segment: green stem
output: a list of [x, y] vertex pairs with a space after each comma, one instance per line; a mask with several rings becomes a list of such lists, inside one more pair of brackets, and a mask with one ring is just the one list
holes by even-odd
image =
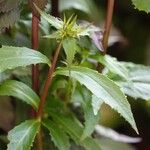
[[47, 78], [41, 95], [41, 100], [39, 106], [39, 108], [37, 114], [37, 118], [41, 119], [43, 114], [44, 105], [46, 100], [46, 98], [48, 94], [48, 90], [52, 82], [53, 74], [55, 70], [56, 65], [58, 58], [60, 50], [62, 46], [62, 42], [60, 42], [55, 52], [53, 60], [52, 65], [49, 69]]
[[113, 15], [114, 7], [115, 0], [108, 0], [107, 12], [106, 21], [104, 27], [104, 34], [102, 43], [103, 43], [104, 50], [104, 54], [106, 54], [108, 45], [108, 40], [111, 28], [112, 23], [112, 19]]

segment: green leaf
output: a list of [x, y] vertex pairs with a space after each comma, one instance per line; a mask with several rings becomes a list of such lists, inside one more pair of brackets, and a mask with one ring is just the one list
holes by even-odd
[[116, 81], [116, 82], [121, 88], [123, 92], [130, 96], [134, 98], [141, 98], [145, 100], [150, 100], [150, 67], [141, 65], [137, 65], [132, 63], [121, 63], [128, 69], [129, 73], [129, 78], [130, 82], [125, 82], [121, 80]]
[[71, 65], [74, 59], [74, 58], [76, 51], [80, 50], [79, 49], [79, 45], [78, 47], [77, 42], [75, 38], [67, 38], [63, 40], [63, 47], [66, 54], [67, 59], [66, 57], [67, 60], [66, 60], [69, 66]]
[[134, 3], [135, 8], [139, 9], [140, 11], [144, 11], [148, 13], [150, 12], [150, 0], [132, 0], [133, 5]]
[[68, 115], [63, 115], [57, 112], [50, 112], [50, 114], [53, 119], [57, 124], [61, 125], [64, 131], [68, 133], [68, 134], [76, 143], [77, 144], [82, 146], [87, 150], [100, 150], [100, 148], [96, 142], [90, 137], [87, 138], [82, 141], [81, 138], [81, 136], [83, 132], [83, 127], [82, 125], [74, 116], [70, 115], [66, 114]]
[[17, 126], [8, 133], [8, 138], [10, 142], [8, 145], [8, 150], [30, 150], [32, 146], [33, 140], [34, 142], [35, 137], [39, 130], [40, 126], [40, 124], [41, 124], [39, 120], [30, 120], [26, 121]]
[[118, 61], [117, 60], [115, 57], [112, 57], [108, 55], [104, 55], [106, 56], [100, 56], [92, 57], [97, 60], [105, 66], [112, 72], [119, 75], [120, 76], [127, 80], [129, 80], [128, 75], [129, 74], [128, 71], [124, 65]]
[[74, 78], [84, 85], [95, 95], [102, 100], [111, 107], [116, 110], [130, 123], [133, 128], [138, 133], [136, 125], [132, 114], [130, 105], [127, 100], [125, 96], [117, 85], [111, 80], [105, 76], [95, 71], [88, 68], [77, 66], [79, 67], [70, 67], [68, 71], [68, 68], [62, 68], [58, 70], [57, 70], [55, 74], [70, 76], [73, 78]]
[[102, 100], [96, 96], [94, 95], [92, 95], [92, 104], [94, 115], [97, 115], [99, 110], [100, 110], [102, 103], [103, 105], [103, 100]]
[[39, 102], [40, 100], [37, 94], [29, 87], [25, 84], [24, 83], [13, 80], [8, 80], [6, 81], [0, 85], [0, 95], [3, 96], [7, 95], [8, 96], [13, 96], [29, 104], [36, 110], [38, 109]]
[[16, 47], [2, 46], [2, 48], [0, 48], [0, 72], [2, 72], [8, 69], [13, 69], [20, 66], [25, 66], [33, 64], [42, 63], [48, 63], [46, 64], [50, 65], [49, 59], [44, 55], [39, 52], [28, 48], [22, 47]]
[[69, 150], [70, 145], [69, 143], [69, 139], [67, 135], [63, 130], [64, 129], [62, 129], [58, 126], [59, 125], [49, 120], [45, 120], [44, 122], [43, 120], [43, 124], [50, 132], [50, 134], [54, 143], [57, 147], [59, 150]]
[[40, 9], [34, 4], [34, 5], [42, 17], [46, 20], [52, 25], [50, 26], [56, 27], [54, 28], [59, 29], [63, 27], [63, 21], [50, 15], [45, 12], [44, 12]]
[[[72, 97], [72, 101], [74, 102], [78, 102], [82, 104], [83, 109], [84, 113], [84, 121], [85, 119], [84, 125], [84, 129], [82, 134], [81, 139], [82, 140], [91, 135], [94, 130], [96, 125], [98, 124], [100, 117], [100, 113], [97, 112], [97, 113], [95, 116], [91, 102], [92, 96], [91, 97], [91, 92], [89, 90], [82, 86], [78, 86]], [[100, 104], [99, 107], [100, 109]]]

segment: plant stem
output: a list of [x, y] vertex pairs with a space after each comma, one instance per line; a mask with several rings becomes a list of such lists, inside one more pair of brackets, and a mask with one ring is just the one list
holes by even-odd
[[[32, 11], [32, 49], [37, 50], [39, 45], [39, 37], [38, 33], [39, 29], [39, 18], [37, 16], [36, 17]], [[39, 93], [39, 66], [37, 63], [36, 65], [32, 65], [32, 88], [38, 95]], [[43, 150], [43, 146], [42, 137], [41, 128], [40, 130], [36, 137], [36, 146], [37, 150]], [[36, 117], [36, 111], [35, 113], [34, 109], [31, 109], [31, 117]]]
[[[38, 48], [39, 43], [39, 39], [37, 38], [39, 38], [38, 34], [39, 24], [39, 20], [33, 13], [32, 16], [33, 14], [32, 21], [32, 49], [37, 50]], [[32, 68], [32, 86], [33, 90], [37, 93], [39, 92], [39, 66], [37, 65], [33, 65]]]
[[49, 69], [47, 78], [41, 95], [41, 100], [39, 106], [39, 108], [37, 114], [37, 118], [41, 119], [42, 117], [44, 106], [46, 99], [46, 98], [48, 94], [48, 90], [52, 82], [53, 74], [55, 70], [56, 65], [59, 53], [62, 46], [62, 42], [60, 42], [55, 52], [53, 60], [52, 65]]
[[103, 43], [104, 50], [104, 54], [106, 54], [108, 45], [108, 40], [111, 28], [112, 23], [112, 19], [113, 15], [114, 7], [115, 0], [108, 0], [107, 11], [106, 21], [104, 27], [104, 34], [102, 43]]

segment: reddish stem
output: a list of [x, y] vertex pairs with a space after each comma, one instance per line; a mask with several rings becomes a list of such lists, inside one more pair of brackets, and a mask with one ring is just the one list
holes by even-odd
[[[38, 34], [39, 24], [39, 20], [34, 14], [33, 12], [32, 14], [32, 49], [36, 50], [38, 49], [39, 41]], [[36, 65], [32, 65], [32, 88], [38, 95], [39, 89], [39, 66], [38, 64]], [[35, 117], [36, 115], [36, 113], [32, 108], [30, 114], [31, 117]]]
[[37, 118], [41, 119], [43, 112], [44, 106], [46, 99], [46, 98], [48, 94], [48, 90], [52, 82], [53, 74], [55, 70], [56, 65], [59, 53], [62, 46], [62, 42], [60, 42], [55, 52], [53, 60], [52, 65], [49, 69], [47, 78], [42, 92], [41, 99], [39, 106], [39, 108], [37, 114]]
[[103, 43], [104, 50], [104, 54], [106, 54], [108, 45], [108, 40], [111, 28], [112, 23], [112, 19], [113, 15], [114, 7], [115, 0], [108, 0], [107, 12], [106, 21], [104, 27], [104, 34], [102, 43]]

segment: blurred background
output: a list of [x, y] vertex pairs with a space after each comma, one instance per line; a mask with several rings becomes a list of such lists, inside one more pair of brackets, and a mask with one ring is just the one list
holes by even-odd
[[[131, 0], [116, 0], [115, 5], [111, 34], [109, 39], [109, 43], [108, 54], [118, 58], [118, 60], [122, 61], [126, 61], [133, 62], [139, 64], [150, 65], [150, 15], [140, 11], [136, 10], [132, 4]], [[79, 20], [85, 20], [89, 21], [102, 29], [104, 24], [106, 14], [107, 2], [106, 0], [72, 0], [59, 0], [59, 9], [57, 13], [57, 8], [53, 8], [53, 15], [58, 15], [62, 17], [64, 13], [68, 16], [73, 13], [77, 14]], [[106, 140], [100, 142], [102, 143], [104, 142], [111, 146], [106, 150], [118, 149], [123, 150], [133, 149], [142, 150], [150, 150], [150, 102], [138, 99], [134, 100], [129, 97], [129, 99], [132, 109], [139, 131], [142, 141], [139, 143], [131, 145], [118, 145], [123, 143], [116, 143], [116, 145]], [[24, 1], [24, 4], [20, 6], [21, 8], [21, 12], [20, 19], [16, 22], [15, 26], [6, 29], [0, 36], [0, 44], [7, 45], [24, 46], [31, 47], [31, 13], [26, 1]], [[105, 126], [112, 128], [120, 133], [130, 136], [137, 137], [136, 133], [132, 129], [126, 121], [115, 112], [108, 107], [105, 104], [101, 110], [101, 114], [102, 112], [100, 123]], [[11, 124], [13, 124], [14, 118], [14, 114], [13, 109], [9, 101], [1, 100], [0, 103], [0, 134], [4, 133], [11, 128]], [[46, 22], [42, 20], [41, 30], [40, 34], [43, 35], [48, 32], [49, 32], [49, 28]], [[40, 49], [46, 49], [50, 46], [49, 42], [40, 38]], [[52, 5], [48, 5], [45, 11], [50, 12], [52, 9]], [[53, 3], [57, 3], [56, 0], [52, 0]]]

